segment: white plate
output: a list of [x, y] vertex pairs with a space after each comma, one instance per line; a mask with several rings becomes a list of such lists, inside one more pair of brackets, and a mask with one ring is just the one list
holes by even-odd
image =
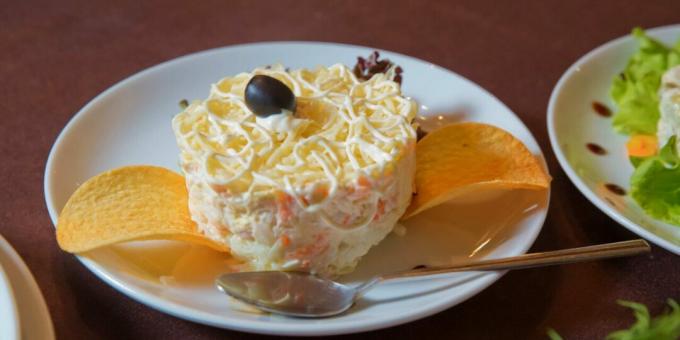
[[18, 311], [12, 288], [8, 278], [1, 264], [0, 265], [0, 339], [15, 340], [20, 339], [20, 327]]
[[[333, 64], [337, 62], [353, 65], [359, 55], [367, 56], [373, 48], [325, 43], [277, 42], [226, 47], [194, 54], [164, 63], [139, 73], [119, 83], [101, 94], [84, 107], [66, 126], [53, 146], [47, 165], [45, 179], [45, 197], [52, 220], [56, 223], [58, 212], [79, 183], [102, 171], [128, 164], [153, 164], [177, 169], [178, 152], [169, 121], [179, 111], [178, 103], [182, 98], [192, 99], [205, 98], [211, 85], [223, 76], [250, 70], [257, 66], [279, 62], [294, 68]], [[338, 317], [321, 320], [292, 319], [260, 314], [221, 295], [212, 285], [213, 277], [226, 269], [223, 257], [208, 250], [169, 242], [141, 242], [101, 249], [81, 258], [82, 263], [103, 280], [127, 295], [149, 306], [178, 317], [214, 326], [250, 332], [285, 335], [325, 335], [365, 331], [399, 324], [427, 316], [450, 307], [474, 295], [498, 279], [501, 273], [452, 275], [415, 281], [387, 283], [375, 288], [350, 312]], [[410, 268], [417, 265], [448, 262], [470, 256], [501, 256], [521, 254], [529, 248], [540, 230], [546, 215], [549, 193], [515, 191], [480, 203], [445, 207], [412, 219], [406, 237], [391, 235], [364, 258], [356, 272], [343, 279], [347, 282], [358, 282], [376, 273]], [[505, 128], [524, 142], [532, 152], [542, 157], [541, 150], [529, 131], [509, 109], [485, 90], [456, 74], [432, 64], [396, 53], [382, 53], [405, 69], [404, 92], [414, 97], [422, 105], [423, 125], [434, 126], [452, 119], [488, 122]]]
[[[11, 287], [16, 304], [20, 329], [16, 334], [17, 338], [28, 340], [51, 340], [55, 338], [51, 319], [47, 307], [40, 290], [34, 278], [28, 268], [8, 242], [0, 235], [0, 266], [4, 270]], [[0, 339], [14, 339], [11, 337], [5, 337], [4, 321], [5, 315], [0, 308]]]
[[[638, 43], [629, 35], [612, 41], [599, 47], [585, 55], [572, 65], [560, 79], [552, 93], [548, 108], [548, 128], [551, 144], [560, 164], [576, 187], [597, 207], [626, 228], [662, 247], [680, 255], [680, 227], [667, 224], [649, 217], [629, 196], [616, 195], [603, 186], [608, 183], [613, 183], [627, 190], [633, 169], [626, 155], [625, 148], [627, 137], [616, 133], [611, 126], [611, 119], [597, 115], [591, 107], [593, 100], [607, 105], [615, 113], [615, 107], [609, 95], [612, 79], [622, 71], [631, 55], [638, 49]], [[650, 36], [671, 45], [680, 39], [680, 24], [648, 30]], [[586, 143], [596, 143], [609, 152], [603, 156], [595, 155], [586, 148]]]

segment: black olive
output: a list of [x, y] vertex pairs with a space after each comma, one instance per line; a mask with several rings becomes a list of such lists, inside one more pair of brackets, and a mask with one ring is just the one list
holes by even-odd
[[245, 91], [245, 102], [247, 106], [253, 113], [259, 117], [267, 117], [273, 114], [281, 113], [283, 108], [295, 113], [296, 103], [296, 97], [288, 86], [275, 78], [264, 75], [254, 75], [247, 85]]

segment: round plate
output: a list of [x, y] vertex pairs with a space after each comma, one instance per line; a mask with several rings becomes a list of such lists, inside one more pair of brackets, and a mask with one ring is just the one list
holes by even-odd
[[[52, 220], [56, 223], [58, 212], [80, 183], [103, 171], [128, 164], [151, 164], [177, 169], [178, 153], [170, 123], [172, 117], [179, 112], [178, 102], [183, 99], [199, 99], [207, 96], [210, 84], [225, 76], [251, 70], [255, 67], [278, 62], [292, 68], [310, 67], [339, 63], [354, 65], [357, 57], [370, 55], [374, 48], [325, 43], [299, 42], [276, 42], [251, 44], [221, 48], [193, 54], [158, 65], [128, 78], [99, 95], [74, 116], [57, 139], [49, 156], [45, 177], [45, 197]], [[446, 275], [417, 280], [392, 282], [379, 285], [347, 313], [337, 317], [320, 320], [295, 319], [259, 313], [220, 294], [213, 286], [214, 277], [228, 268], [224, 256], [202, 248], [176, 243], [155, 241], [130, 243], [97, 250], [79, 259], [97, 276], [125, 294], [149, 306], [178, 317], [214, 326], [250, 332], [284, 335], [324, 335], [357, 332], [392, 326], [427, 316], [450, 307], [474, 295], [498, 279], [501, 273]], [[417, 265], [439, 264], [476, 257], [495, 257], [522, 254], [530, 247], [541, 228], [547, 212], [549, 192], [513, 191], [479, 199], [477, 203], [460, 203], [430, 211], [408, 221], [406, 236], [391, 235], [368, 253], [354, 273], [341, 279], [354, 285], [375, 274], [410, 268]], [[460, 76], [430, 63], [384, 50], [381, 55], [402, 66], [405, 72], [403, 92], [417, 100], [421, 106], [421, 124], [430, 128], [454, 120], [482, 121], [501, 126], [522, 140], [533, 153], [542, 158], [541, 150], [527, 128], [504, 104], [480, 87]]]
[[0, 315], [3, 315], [0, 318], [0, 338], [5, 339], [20, 339], [20, 327], [18, 311], [12, 288], [1, 264], [0, 265]]
[[[40, 290], [33, 276], [26, 265], [7, 241], [0, 235], [0, 266], [5, 272], [7, 278], [12, 288], [13, 295], [16, 302], [16, 310], [20, 324], [20, 335], [18, 328], [16, 334], [17, 338], [26, 339], [36, 339], [53, 340], [55, 337], [52, 323], [47, 306]], [[11, 337], [5, 337], [4, 319], [6, 315], [0, 307], [0, 339], [14, 339]], [[0, 284], [0, 296], [3, 289]]]
[[[646, 215], [631, 197], [616, 194], [606, 188], [606, 184], [615, 184], [628, 191], [630, 177], [634, 169], [627, 158], [625, 145], [628, 137], [616, 133], [611, 125], [611, 119], [596, 114], [592, 107], [593, 102], [603, 103], [614, 112], [615, 106], [609, 95], [609, 91], [612, 79], [624, 69], [630, 56], [637, 50], [638, 45], [634, 38], [629, 35], [609, 42], [588, 53], [572, 65], [560, 79], [552, 93], [548, 108], [548, 128], [551, 144], [561, 166], [578, 189], [597, 207], [629, 230], [674, 253], [680, 254], [680, 227], [667, 224]], [[647, 30], [649, 35], [670, 45], [674, 44], [680, 37], [680, 24]], [[586, 143], [594, 143], [603, 147], [608, 154], [600, 156], [593, 153], [586, 147]]]

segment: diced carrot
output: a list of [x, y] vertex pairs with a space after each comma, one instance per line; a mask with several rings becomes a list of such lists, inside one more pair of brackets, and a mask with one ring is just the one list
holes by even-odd
[[[307, 245], [303, 247], [297, 249], [293, 252], [285, 254], [287, 259], [301, 259], [313, 257], [318, 254], [324, 252], [328, 247], [328, 241], [326, 236], [321, 234], [317, 234], [315, 238], [315, 242]], [[302, 265], [304, 266], [304, 261]], [[303, 260], [308, 261], [310, 260]]]
[[633, 135], [630, 139], [626, 145], [628, 154], [628, 156], [637, 157], [647, 157], [652, 156], [656, 154], [658, 150], [658, 142], [656, 136], [650, 135]]
[[315, 188], [314, 193], [315, 199], [317, 199], [321, 200], [326, 197], [328, 196], [328, 188], [324, 185], [322, 185]]
[[227, 185], [215, 184], [210, 184], [211, 188], [217, 193], [230, 195], [230, 190], [228, 186]]
[[288, 247], [290, 244], [290, 238], [286, 235], [284, 234], [280, 236], [281, 242], [284, 247]]
[[370, 188], [371, 187], [371, 183], [369, 179], [365, 176], [364, 177], [363, 175], [359, 177], [357, 182], [360, 187]]
[[379, 199], [377, 203], [377, 210], [373, 220], [375, 221], [379, 219], [384, 215], [385, 211], [385, 202], [383, 199]]
[[293, 214], [291, 205], [293, 201], [292, 197], [284, 192], [279, 191], [276, 193], [277, 205], [278, 213], [281, 221], [286, 222], [291, 218]]
[[285, 192], [281, 191], [276, 191], [275, 195], [276, 197], [277, 203], [279, 203], [283, 202], [286, 198], [287, 194]]

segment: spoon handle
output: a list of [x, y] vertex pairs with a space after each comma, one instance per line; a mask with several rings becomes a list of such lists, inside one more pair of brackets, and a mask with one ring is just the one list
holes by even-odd
[[466, 271], [489, 271], [519, 269], [565, 264], [589, 261], [601, 259], [620, 257], [635, 255], [650, 252], [650, 245], [645, 241], [641, 239], [634, 240], [597, 245], [553, 251], [527, 254], [518, 256], [478, 261], [459, 264], [451, 266], [441, 267], [431, 267], [388, 274], [381, 276], [379, 281], [398, 278], [413, 277], [436, 274]]

